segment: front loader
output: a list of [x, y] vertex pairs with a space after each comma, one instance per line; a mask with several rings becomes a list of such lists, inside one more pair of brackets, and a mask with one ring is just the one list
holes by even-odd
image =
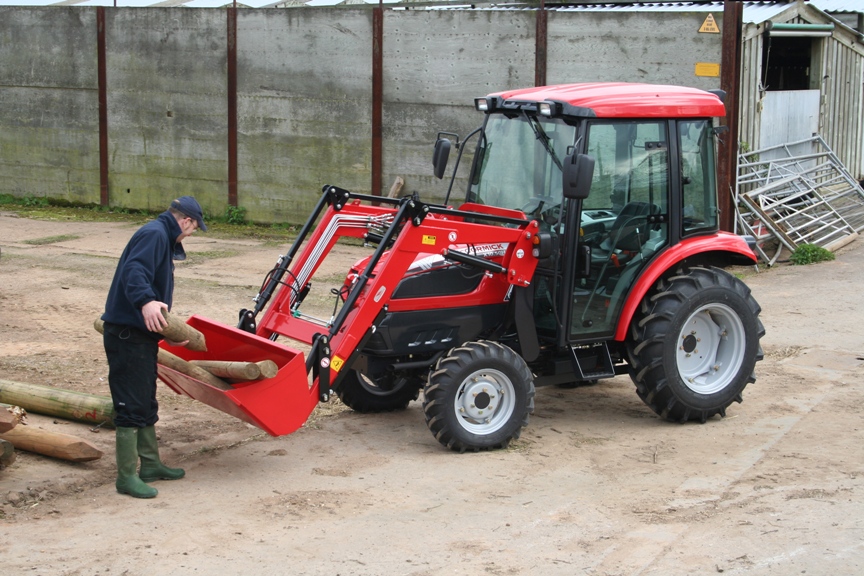
[[[160, 364], [159, 376], [172, 388], [280, 436], [294, 431], [335, 391], [346, 405], [362, 413], [403, 409], [422, 392], [426, 423], [439, 442], [456, 451], [502, 448], [519, 435], [534, 407], [534, 386], [590, 382], [629, 373], [644, 404], [666, 420], [704, 422], [740, 400], [761, 355], [759, 307], [744, 284], [721, 267], [756, 262], [744, 238], [719, 231], [714, 156], [717, 132], [711, 119], [725, 115], [721, 94], [683, 87], [617, 83], [550, 86], [496, 93], [474, 101], [485, 122], [463, 141], [453, 134], [439, 133], [432, 160], [436, 177], [443, 178], [452, 148], [459, 152], [445, 202], [428, 202], [416, 193], [396, 199], [358, 194], [328, 184], [288, 253], [269, 272], [251, 310], [242, 310], [236, 329], [194, 315], [188, 322], [207, 336], [208, 352], [181, 351], [182, 358], [256, 361], [270, 358], [280, 367], [275, 378], [218, 389]], [[333, 315], [325, 320], [305, 311], [304, 302], [316, 289], [312, 276], [340, 239], [356, 239], [371, 247], [371, 254], [350, 268], [340, 289], [332, 289]], [[450, 197], [468, 143], [473, 144], [464, 199], [454, 209]], [[307, 355], [294, 348], [306, 344]]]

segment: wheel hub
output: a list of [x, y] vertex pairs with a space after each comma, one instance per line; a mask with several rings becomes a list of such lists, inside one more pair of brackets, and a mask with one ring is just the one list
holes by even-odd
[[496, 370], [489, 369], [475, 372], [463, 381], [455, 398], [454, 407], [464, 428], [475, 433], [488, 434], [504, 425], [512, 412], [515, 398], [512, 384], [505, 374]]
[[735, 377], [744, 359], [746, 340], [742, 321], [732, 309], [722, 304], [710, 304], [697, 309], [686, 321], [679, 336], [679, 345], [676, 354], [676, 360], [680, 375], [685, 385], [695, 392], [705, 394], [715, 393], [726, 387]]

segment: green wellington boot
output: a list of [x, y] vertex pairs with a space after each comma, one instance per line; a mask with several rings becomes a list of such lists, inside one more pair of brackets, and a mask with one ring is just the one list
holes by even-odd
[[138, 441], [137, 446], [138, 454], [141, 460], [141, 467], [139, 475], [144, 482], [151, 482], [157, 480], [175, 480], [185, 477], [185, 471], [180, 468], [172, 468], [164, 465], [161, 461], [159, 455], [156, 434], [154, 425], [140, 429], [138, 435]]
[[137, 447], [139, 434], [139, 428], [118, 427], [115, 432], [116, 440], [116, 455], [118, 475], [115, 485], [119, 493], [131, 495], [136, 498], [152, 498], [159, 494], [157, 490], [143, 482], [137, 473], [138, 459], [138, 451]]

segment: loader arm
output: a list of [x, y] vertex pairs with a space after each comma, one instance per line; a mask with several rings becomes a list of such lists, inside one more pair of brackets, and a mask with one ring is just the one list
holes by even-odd
[[[214, 339], [221, 357], [182, 349], [183, 359], [237, 359], [258, 360], [273, 357], [280, 369], [274, 378], [252, 383], [236, 384], [223, 391], [160, 365], [158, 374], [175, 390], [252, 423], [274, 436], [290, 433], [303, 424], [319, 401], [327, 401], [341, 373], [349, 368], [365, 337], [372, 334], [390, 303], [395, 290], [413, 262], [422, 255], [435, 254], [482, 269], [497, 279], [497, 294], [503, 302], [512, 286], [529, 286], [538, 260], [532, 252], [539, 225], [518, 211], [469, 204], [458, 210], [444, 206], [422, 203], [415, 197], [392, 200], [356, 194], [333, 187], [325, 187], [319, 223], [313, 225], [319, 215], [314, 212], [286, 257], [279, 258], [281, 269], [269, 275], [258, 297], [257, 308], [264, 313], [253, 334], [194, 316], [195, 327], [204, 333], [209, 345]], [[300, 312], [304, 289], [340, 238], [364, 238], [373, 237], [379, 244], [354, 282], [337, 314], [328, 321], [311, 317]], [[505, 246], [503, 255], [494, 260], [467, 253], [457, 247], [492, 244]], [[293, 342], [312, 346], [307, 355], [291, 347]], [[285, 344], [276, 341], [281, 337], [288, 339]]]

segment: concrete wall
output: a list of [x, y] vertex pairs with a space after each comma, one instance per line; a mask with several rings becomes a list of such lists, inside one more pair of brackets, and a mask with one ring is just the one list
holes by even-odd
[[[482, 123], [483, 115], [473, 109], [473, 99], [497, 91], [534, 85], [535, 12], [523, 11], [410, 11], [385, 13], [383, 156], [385, 193], [398, 175], [406, 180], [405, 192], [419, 191], [423, 197], [441, 201], [446, 194], [450, 179], [436, 180], [432, 174], [432, 157], [434, 142], [439, 131], [455, 132], [463, 138]], [[463, 179], [454, 186], [453, 198], [462, 199], [467, 181]], [[459, 173], [465, 175], [470, 165], [471, 157], [467, 151]], [[450, 168], [455, 165], [456, 150], [451, 152]], [[469, 144], [468, 150], [473, 150], [475, 138]]]
[[238, 23], [238, 203], [247, 209], [250, 218], [263, 221], [302, 221], [319, 197], [323, 185], [332, 184], [361, 193], [370, 193], [371, 178], [372, 46], [372, 11], [366, 10], [298, 9], [239, 10]]
[[0, 192], [22, 197], [27, 196], [61, 198], [80, 203], [99, 203], [99, 171], [96, 31], [95, 11], [61, 7], [53, 8], [26, 8], [0, 7], [0, 112]]
[[109, 157], [109, 201], [112, 206], [161, 210], [176, 196], [187, 194], [196, 196], [206, 212], [222, 214], [227, 198], [227, 101], [226, 14], [224, 10], [156, 9], [141, 10], [106, 10], [107, 82]]
[[[720, 89], [720, 77], [695, 76], [695, 63], [709, 63], [720, 64], [721, 46], [721, 34], [697, 33], [706, 17], [706, 13], [670, 13], [648, 12], [631, 13], [569, 12], [553, 12], [549, 14], [547, 82], [551, 84], [579, 81], [620, 81], [676, 84], [705, 89]], [[722, 12], [714, 15], [718, 22], [722, 23]]]
[[[237, 17], [238, 202], [255, 222], [302, 222], [325, 183], [371, 193], [372, 10], [361, 7], [332, 9], [242, 9]], [[221, 215], [228, 203], [227, 68], [227, 11], [220, 9], [157, 8], [105, 8], [106, 22], [109, 159], [109, 195], [110, 205], [159, 210], [178, 194], [195, 194], [210, 215]], [[385, 11], [383, 49], [383, 169], [381, 193], [386, 193], [396, 176], [406, 179], [405, 192], [418, 191], [426, 198], [442, 199], [448, 185], [431, 177], [432, 147], [438, 130], [453, 131], [464, 137], [483, 120], [473, 109], [473, 97], [534, 84], [536, 12], [525, 10], [453, 11]], [[54, 197], [85, 203], [99, 203], [96, 8], [0, 8], [0, 42], [17, 48], [0, 56], [0, 193]], [[549, 83], [597, 80], [647, 81], [717, 88], [720, 79], [694, 76], [695, 62], [719, 62], [720, 35], [696, 33], [706, 14], [677, 14], [549, 12], [547, 79]], [[463, 197], [463, 180], [453, 198]]]

